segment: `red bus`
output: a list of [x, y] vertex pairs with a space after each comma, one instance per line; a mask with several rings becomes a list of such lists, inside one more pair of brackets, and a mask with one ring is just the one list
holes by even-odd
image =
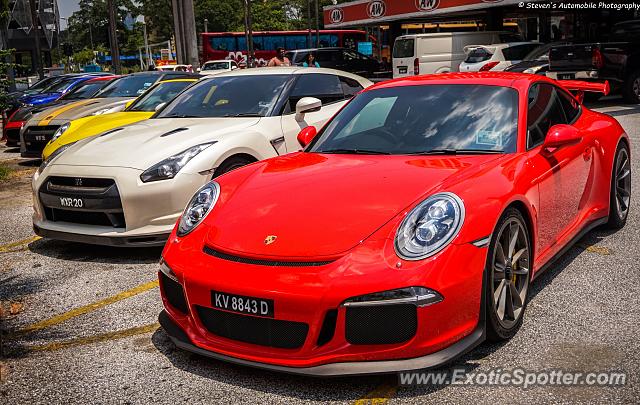
[[[226, 32], [224, 33], [202, 33], [202, 63], [211, 60], [231, 59], [240, 64], [247, 62], [247, 43], [244, 32]], [[308, 31], [303, 30], [299, 31], [259, 31], [253, 32], [254, 51], [257, 65], [266, 65], [270, 59], [276, 56], [276, 48], [281, 47], [289, 50], [309, 48], [308, 43]], [[320, 47], [343, 47], [356, 49], [359, 42], [374, 41], [365, 31], [357, 30], [319, 30]], [[315, 29], [312, 33], [312, 48], [316, 48], [316, 32]]]

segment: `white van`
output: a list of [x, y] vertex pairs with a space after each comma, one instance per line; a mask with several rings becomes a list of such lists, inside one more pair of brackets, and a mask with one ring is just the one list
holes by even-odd
[[396, 38], [393, 49], [393, 78], [399, 77], [432, 73], [442, 73], [458, 71], [459, 66], [466, 56], [464, 48], [470, 45], [487, 45], [497, 43], [515, 42], [523, 40], [520, 35], [509, 32], [485, 31], [475, 31], [473, 32], [448, 32], [404, 35]]

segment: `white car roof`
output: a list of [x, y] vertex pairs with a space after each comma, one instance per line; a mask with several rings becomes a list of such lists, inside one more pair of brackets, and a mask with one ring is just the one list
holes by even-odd
[[256, 75], [286, 75], [303, 74], [318, 73], [333, 74], [348, 77], [358, 81], [365, 87], [369, 87], [372, 83], [367, 79], [357, 75], [347, 72], [334, 69], [325, 68], [303, 67], [294, 66], [292, 67], [263, 67], [243, 69], [238, 69], [228, 72], [221, 73], [209, 79], [227, 76]]

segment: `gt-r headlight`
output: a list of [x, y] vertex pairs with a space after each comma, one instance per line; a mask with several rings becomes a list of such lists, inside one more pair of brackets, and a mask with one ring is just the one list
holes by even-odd
[[220, 193], [220, 188], [217, 182], [212, 181], [198, 190], [187, 205], [180, 219], [177, 231], [177, 235], [182, 237], [194, 230], [202, 221], [212, 209], [216, 203]]
[[144, 182], [149, 182], [170, 179], [174, 177], [192, 158], [216, 142], [211, 142], [194, 146], [178, 154], [169, 157], [146, 170], [140, 175], [140, 179]]
[[43, 170], [54, 160], [62, 154], [62, 153], [75, 144], [75, 142], [74, 142], [62, 146], [57, 149], [52, 153], [51, 153], [47, 159], [44, 159], [38, 169], [38, 174], [42, 173]]
[[396, 234], [395, 241], [395, 249], [398, 256], [406, 260], [420, 260], [433, 255], [445, 247], [456, 235], [460, 229], [464, 220], [465, 211], [463, 201], [453, 193], [439, 193], [431, 196], [414, 208], [402, 222]]
[[55, 141], [58, 138], [70, 127], [70, 123], [68, 122], [58, 128], [55, 132], [51, 140], [51, 141]]

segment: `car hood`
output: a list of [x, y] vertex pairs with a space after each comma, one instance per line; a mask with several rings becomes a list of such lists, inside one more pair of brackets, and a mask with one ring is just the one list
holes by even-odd
[[122, 112], [118, 112], [93, 116], [89, 116], [72, 121], [70, 127], [65, 134], [79, 134], [83, 138], [99, 134], [109, 130], [150, 118], [154, 112], [124, 111]]
[[120, 127], [110, 130], [88, 142], [76, 145], [56, 159], [52, 164], [65, 165], [119, 167], [127, 167], [141, 170], [145, 170], [166, 158], [199, 144], [219, 140], [227, 134], [234, 134], [259, 122], [259, 118], [159, 118], [142, 121], [125, 127]]
[[58, 121], [69, 121], [87, 116], [105, 108], [115, 107], [126, 102], [132, 98], [119, 97], [117, 98], [102, 98], [86, 99], [62, 105], [53, 106], [37, 113], [34, 113], [31, 118], [32, 122], [49, 121], [55, 120]]
[[26, 104], [38, 104], [47, 103], [56, 100], [63, 94], [58, 92], [56, 93], [40, 93], [35, 95], [22, 97], [20, 101]]
[[[219, 201], [205, 221], [209, 229], [205, 241], [206, 245], [230, 254], [252, 257], [291, 258], [335, 258], [356, 246], [393, 218], [417, 202], [436, 192], [449, 190], [454, 185], [477, 172], [487, 163], [499, 158], [500, 155], [450, 156], [390, 156], [296, 153], [260, 162], [219, 178], [222, 192]], [[267, 236], [276, 236], [275, 242], [266, 245]]]

